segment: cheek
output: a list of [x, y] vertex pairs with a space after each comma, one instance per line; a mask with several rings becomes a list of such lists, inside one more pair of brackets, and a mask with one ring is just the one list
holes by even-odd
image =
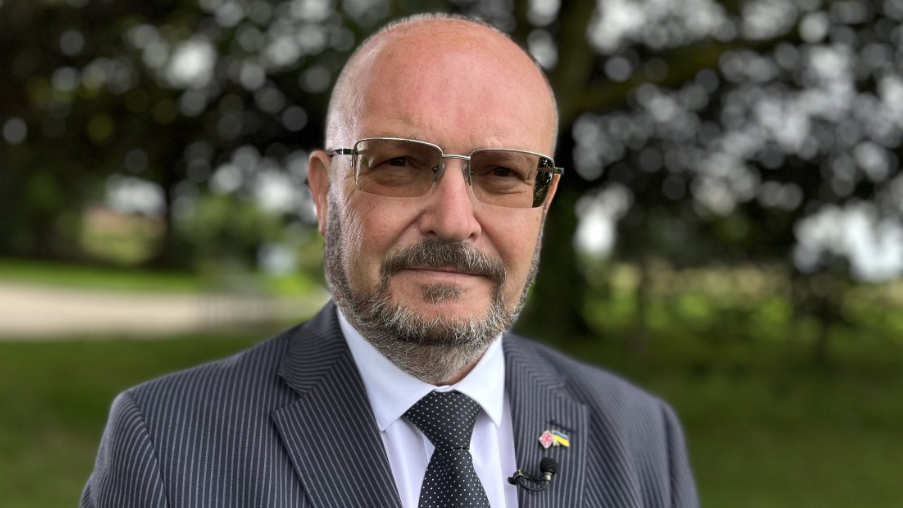
[[349, 201], [344, 219], [349, 226], [345, 238], [347, 271], [353, 285], [359, 288], [371, 289], [378, 283], [380, 266], [388, 253], [398, 246], [405, 230], [404, 210], [394, 207], [383, 198], [381, 203], [376, 203], [366, 195], [359, 193]]
[[366, 270], [362, 270], [365, 258], [365, 246], [364, 231], [367, 231], [367, 226], [361, 218], [366, 215], [359, 212], [352, 202], [347, 201], [345, 194], [335, 187], [331, 196], [330, 215], [340, 228], [341, 232], [335, 240], [341, 244], [342, 268], [352, 288], [361, 289], [361, 285], [366, 279]]
[[526, 217], [507, 220], [486, 232], [492, 236], [492, 242], [502, 259], [508, 272], [509, 283], [506, 290], [509, 296], [519, 297], [525, 285], [539, 237], [541, 222], [541, 214], [535, 217], [531, 214]]
[[343, 237], [346, 267], [346, 272], [353, 287], [360, 289], [369, 288], [378, 276], [378, 263], [374, 263], [375, 256], [374, 251], [376, 247], [373, 243], [374, 232], [358, 213], [348, 213], [344, 219], [345, 228]]
[[353, 277], [358, 280], [360, 284], [369, 289], [376, 285], [379, 278], [379, 268], [385, 256], [386, 249], [382, 242], [384, 237], [377, 232], [364, 226], [361, 234], [358, 239], [355, 246], [355, 250], [351, 257]]

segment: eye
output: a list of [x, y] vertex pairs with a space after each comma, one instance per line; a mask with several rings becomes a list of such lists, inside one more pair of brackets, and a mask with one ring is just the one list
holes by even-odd
[[505, 166], [496, 165], [472, 170], [472, 175], [485, 178], [506, 179], [510, 179], [514, 178], [523, 179], [523, 177], [518, 169]]
[[522, 181], [526, 181], [527, 177], [524, 171], [518, 168], [505, 165], [495, 165], [483, 169], [479, 174], [485, 178], [490, 178], [498, 180]]
[[409, 162], [407, 158], [403, 157], [397, 157], [390, 159], [385, 163], [392, 166], [402, 166], [409, 165]]

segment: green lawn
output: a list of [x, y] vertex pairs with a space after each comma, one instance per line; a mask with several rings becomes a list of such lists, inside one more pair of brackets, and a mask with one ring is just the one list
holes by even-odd
[[0, 258], [0, 282], [15, 283], [36, 286], [49, 286], [135, 293], [172, 293], [225, 292], [245, 294], [267, 294], [277, 296], [303, 296], [322, 289], [323, 283], [303, 270], [289, 275], [271, 276], [251, 272], [220, 270], [211, 271], [209, 275], [106, 266], [91, 267], [50, 262]]
[[[903, 446], [903, 402], [903, 348], [896, 342], [873, 339], [839, 341], [834, 364], [827, 368], [812, 368], [806, 350], [775, 341], [702, 344], [700, 339], [653, 333], [647, 353], [638, 360], [616, 343], [569, 342], [563, 348], [623, 373], [671, 401], [685, 422], [692, 459], [705, 507], [755, 508], [810, 507], [900, 507], [903, 491], [899, 468]], [[263, 336], [248, 338], [183, 337], [163, 340], [105, 340], [94, 338], [62, 342], [0, 342], [0, 490], [5, 508], [74, 507], [92, 465], [109, 404], [118, 391], [159, 374], [227, 355], [261, 340]]]
[[671, 402], [682, 418], [688, 438], [691, 457], [704, 506], [737, 508], [864, 507], [899, 507], [903, 496], [900, 468], [903, 446], [903, 404], [898, 395], [903, 392], [903, 346], [896, 340], [862, 337], [837, 337], [830, 365], [815, 367], [810, 349], [805, 342], [763, 340], [714, 343], [674, 334], [653, 333], [646, 353], [638, 360], [620, 346], [577, 343], [560, 345], [574, 355], [592, 359], [622, 373]]
[[199, 291], [205, 287], [201, 278], [188, 274], [173, 272], [155, 272], [113, 267], [90, 267], [38, 261], [18, 260], [0, 258], [0, 281], [37, 285], [42, 285], [122, 291], [182, 293]]
[[255, 342], [246, 338], [212, 338], [187, 337], [171, 340], [84, 340], [60, 342], [0, 342], [0, 490], [5, 508], [43, 508], [75, 506], [91, 468], [110, 403], [115, 394], [124, 388], [171, 370], [178, 369], [230, 354]]

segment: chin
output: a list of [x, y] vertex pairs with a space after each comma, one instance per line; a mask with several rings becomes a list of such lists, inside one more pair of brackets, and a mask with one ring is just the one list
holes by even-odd
[[401, 307], [409, 309], [414, 314], [418, 315], [425, 321], [429, 322], [434, 321], [444, 323], [449, 323], [479, 321], [485, 319], [489, 309], [489, 305], [478, 308], [463, 307], [455, 305], [443, 304], [425, 304], [408, 306], [401, 303]]
[[408, 309], [426, 319], [451, 320], [468, 320], [485, 316], [493, 304], [493, 295], [488, 293], [476, 295], [474, 291], [467, 291], [457, 285], [435, 284], [418, 286], [413, 292], [391, 294], [389, 299], [392, 303]]
[[505, 305], [501, 288], [488, 294], [477, 294], [461, 290], [460, 286], [390, 284], [388, 280], [369, 293], [364, 294], [352, 292], [349, 285], [334, 284], [336, 301], [353, 326], [379, 351], [402, 370], [426, 382], [436, 384], [440, 381], [454, 378], [480, 357], [494, 340], [513, 323], [517, 310]]

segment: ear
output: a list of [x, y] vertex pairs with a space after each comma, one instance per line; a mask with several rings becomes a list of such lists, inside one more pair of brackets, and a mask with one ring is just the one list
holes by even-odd
[[322, 150], [315, 150], [310, 154], [308, 172], [308, 182], [314, 202], [318, 224], [319, 233], [325, 237], [328, 214], [328, 198], [330, 182], [329, 177], [331, 162], [330, 158], [326, 152]]

